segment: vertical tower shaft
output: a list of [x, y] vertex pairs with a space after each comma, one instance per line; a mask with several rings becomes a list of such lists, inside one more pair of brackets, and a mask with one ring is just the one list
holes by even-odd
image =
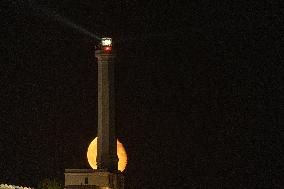
[[114, 55], [111, 51], [107, 53], [101, 50], [96, 50], [96, 56], [98, 59], [98, 134], [97, 157], [97, 166], [99, 170], [104, 170], [112, 172], [117, 171], [118, 165], [117, 149], [116, 145], [115, 122], [115, 100], [114, 77]]

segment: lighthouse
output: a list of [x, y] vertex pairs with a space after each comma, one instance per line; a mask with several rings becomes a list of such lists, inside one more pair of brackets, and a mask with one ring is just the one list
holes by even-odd
[[101, 48], [95, 51], [95, 55], [97, 59], [98, 69], [98, 132], [97, 155], [97, 169], [65, 169], [65, 189], [124, 189], [124, 177], [118, 169], [117, 145], [116, 140], [115, 113], [115, 96], [114, 79], [115, 54], [112, 48], [112, 38], [102, 38], [101, 44]]
[[111, 38], [102, 38], [102, 48], [96, 51], [96, 56], [98, 64], [98, 134], [97, 157], [97, 164], [98, 170], [104, 170], [114, 172], [118, 170], [118, 162], [116, 142], [115, 121], [115, 100], [114, 77], [114, 61], [115, 55], [112, 49], [112, 45]]

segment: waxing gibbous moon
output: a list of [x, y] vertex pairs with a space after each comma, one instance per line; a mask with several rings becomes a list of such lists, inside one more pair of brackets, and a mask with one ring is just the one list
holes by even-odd
[[[96, 160], [97, 154], [97, 136], [90, 144], [88, 148], [87, 154], [87, 158], [90, 165], [93, 169], [97, 169], [97, 164]], [[119, 160], [118, 163], [118, 170], [122, 172], [123, 171], [125, 170], [127, 163], [127, 155], [124, 147], [122, 143], [121, 144], [119, 140], [117, 140], [117, 155]]]

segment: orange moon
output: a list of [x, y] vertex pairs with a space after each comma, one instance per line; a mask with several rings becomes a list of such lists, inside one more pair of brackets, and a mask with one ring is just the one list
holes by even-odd
[[[87, 154], [87, 158], [90, 165], [93, 169], [97, 169], [97, 164], [96, 160], [97, 154], [97, 136], [90, 144], [88, 148]], [[117, 155], [119, 160], [118, 163], [118, 170], [122, 171], [121, 172], [125, 170], [127, 163], [127, 155], [124, 147], [122, 143], [121, 144], [119, 140], [117, 140]]]

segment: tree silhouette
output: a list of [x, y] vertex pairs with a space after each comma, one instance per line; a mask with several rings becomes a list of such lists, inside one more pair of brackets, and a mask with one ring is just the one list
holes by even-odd
[[39, 183], [38, 188], [39, 189], [61, 189], [63, 188], [61, 184], [57, 181], [54, 179], [45, 179]]

